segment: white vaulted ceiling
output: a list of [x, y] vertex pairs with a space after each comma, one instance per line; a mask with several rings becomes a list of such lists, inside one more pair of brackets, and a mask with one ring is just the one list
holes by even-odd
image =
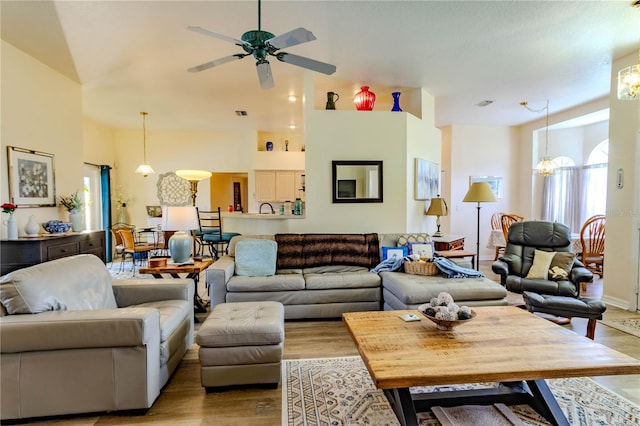
[[[532, 114], [518, 105], [522, 99], [539, 108], [549, 99], [552, 113], [607, 95], [610, 91], [611, 61], [638, 50], [640, 11], [631, 7], [631, 1], [262, 1], [262, 5], [262, 28], [277, 35], [301, 26], [313, 32], [318, 40], [282, 50], [337, 65], [337, 72], [329, 78], [322, 77], [318, 96], [339, 87], [343, 91], [337, 107], [349, 109], [353, 91], [361, 84], [381, 88], [377, 96], [388, 96], [393, 88], [423, 87], [436, 98], [436, 125], [461, 124], [515, 125], [532, 120]], [[149, 128], [171, 130], [255, 130], [287, 132], [289, 122], [302, 123], [301, 103], [288, 103], [287, 96], [301, 94], [305, 70], [271, 59], [275, 89], [260, 90], [253, 58], [249, 57], [198, 73], [187, 73], [186, 68], [241, 51], [238, 46], [185, 30], [185, 26], [196, 25], [237, 38], [245, 31], [257, 28], [258, 1], [1, 1], [1, 38], [83, 85], [83, 104], [87, 116], [115, 128], [139, 128], [139, 111], [149, 111]], [[495, 101], [483, 109], [475, 105], [485, 99]], [[234, 110], [247, 110], [248, 117], [237, 117]]]

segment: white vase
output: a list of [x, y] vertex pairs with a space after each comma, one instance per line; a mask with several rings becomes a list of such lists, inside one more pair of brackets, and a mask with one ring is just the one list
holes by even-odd
[[17, 222], [15, 218], [13, 213], [9, 213], [9, 219], [4, 221], [4, 222], [7, 227], [7, 239], [10, 240], [17, 240], [18, 238], [18, 229]]
[[116, 223], [123, 223], [127, 224], [130, 223], [129, 220], [129, 215], [126, 206], [126, 204], [123, 204], [122, 206], [118, 208], [118, 214], [117, 218]]
[[69, 218], [72, 225], [72, 231], [75, 232], [80, 232], [84, 230], [84, 216], [82, 212], [70, 212], [69, 214]]
[[30, 215], [27, 224], [25, 225], [24, 230], [27, 236], [36, 236], [38, 235], [40, 230], [40, 226], [34, 219], [34, 215]]

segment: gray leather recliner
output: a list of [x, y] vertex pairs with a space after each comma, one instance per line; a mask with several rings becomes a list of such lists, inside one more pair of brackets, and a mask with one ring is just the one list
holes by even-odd
[[580, 283], [593, 281], [593, 274], [576, 258], [566, 280], [533, 279], [526, 277], [533, 263], [535, 250], [559, 252], [572, 252], [570, 229], [564, 224], [541, 221], [526, 221], [515, 223], [510, 227], [505, 252], [499, 259], [492, 264], [492, 271], [501, 276], [501, 284], [505, 286], [507, 290], [517, 293], [522, 293], [526, 291], [542, 294], [575, 297], [579, 297]]

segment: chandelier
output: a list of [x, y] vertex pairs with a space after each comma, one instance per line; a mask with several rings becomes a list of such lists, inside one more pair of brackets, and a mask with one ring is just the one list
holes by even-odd
[[553, 174], [556, 166], [552, 158], [548, 155], [549, 135], [548, 133], [549, 129], [549, 102], [547, 99], [545, 107], [538, 110], [531, 109], [526, 101], [521, 102], [520, 105], [524, 107], [530, 111], [538, 113], [539, 112], [546, 111], [545, 138], [545, 154], [539, 162], [535, 167], [535, 169], [540, 175], [545, 176], [549, 176]]
[[151, 166], [147, 164], [146, 159], [146, 116], [149, 114], [146, 112], [140, 112], [143, 118], [143, 163], [136, 168], [135, 173], [140, 174], [146, 177], [150, 174], [154, 174], [155, 172]]
[[[626, 67], [622, 69], [618, 72], [618, 88], [617, 95], [619, 100], [640, 100], [640, 50], [639, 48], [638, 57], [638, 64]], [[640, 0], [636, 0], [632, 5], [633, 7], [640, 8]]]

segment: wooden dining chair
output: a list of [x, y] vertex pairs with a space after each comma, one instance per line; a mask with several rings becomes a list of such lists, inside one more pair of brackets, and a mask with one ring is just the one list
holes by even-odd
[[[491, 217], [490, 221], [492, 230], [502, 230], [501, 219], [503, 212], [495, 212]], [[497, 260], [500, 254], [504, 253], [505, 246], [495, 244], [495, 251], [494, 260]]]
[[[504, 236], [505, 244], [508, 240], [508, 235], [509, 229], [513, 223], [518, 222], [522, 222], [524, 219], [524, 217], [516, 214], [511, 214], [503, 213], [500, 219], [501, 223], [501, 228]], [[501, 251], [504, 252], [504, 247]]]
[[603, 269], [605, 237], [605, 231], [606, 219], [605, 215], [594, 215], [586, 220], [581, 229], [580, 234], [580, 241], [582, 249], [580, 256], [581, 260], [585, 267], [595, 274], [597, 274], [602, 278], [604, 273]]
[[125, 260], [127, 255], [131, 256], [132, 260], [132, 270], [135, 276], [136, 258], [139, 258], [141, 265], [148, 257], [150, 251], [154, 250], [154, 245], [146, 243], [136, 243], [135, 240], [133, 230], [126, 228], [120, 228], [118, 231], [121, 237], [124, 248], [123, 261]]
[[[125, 255], [124, 250], [124, 245], [121, 237], [118, 231], [123, 228], [131, 229], [133, 231], [136, 226], [120, 222], [119, 222], [114, 224], [113, 224], [110, 230], [112, 237], [113, 259], [120, 257], [120, 267], [119, 271], [122, 272], [124, 265], [124, 259]], [[113, 265], [113, 260], [112, 261], [112, 267]]]

